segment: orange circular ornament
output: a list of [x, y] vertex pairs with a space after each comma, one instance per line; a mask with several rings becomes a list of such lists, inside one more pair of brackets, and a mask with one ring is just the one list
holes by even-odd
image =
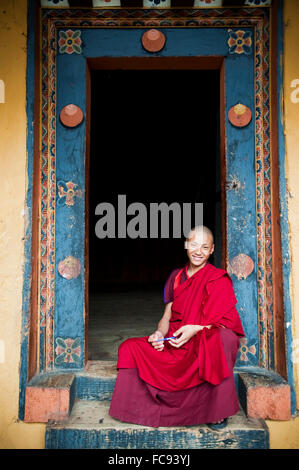
[[241, 253], [233, 258], [229, 263], [228, 272], [230, 275], [233, 274], [240, 280], [243, 279], [247, 279], [247, 277], [251, 274], [254, 269], [254, 262], [251, 257], [243, 253]]
[[166, 40], [165, 36], [162, 32], [155, 29], [150, 29], [143, 34], [142, 39], [142, 44], [145, 50], [149, 52], [158, 52], [164, 47]]
[[68, 280], [73, 279], [78, 277], [81, 271], [81, 264], [79, 260], [80, 259], [75, 258], [72, 256], [68, 256], [63, 260], [59, 262], [58, 267], [58, 271], [60, 275], [64, 278]]
[[78, 125], [82, 122], [83, 118], [83, 113], [81, 109], [77, 106], [73, 104], [69, 104], [62, 109], [60, 115], [60, 119], [63, 124], [68, 127], [74, 127]]
[[228, 113], [228, 118], [231, 124], [238, 127], [243, 127], [247, 125], [251, 121], [252, 115], [251, 110], [247, 107], [244, 105], [239, 103], [231, 108], [230, 109]]

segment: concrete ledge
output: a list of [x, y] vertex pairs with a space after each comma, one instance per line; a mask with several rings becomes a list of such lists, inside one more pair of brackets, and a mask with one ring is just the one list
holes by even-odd
[[25, 413], [24, 422], [47, 422], [50, 420], [60, 421], [68, 417], [71, 411], [75, 397], [75, 374], [44, 374], [46, 375], [35, 376], [29, 383], [26, 388], [25, 397]]
[[238, 374], [239, 378], [238, 382], [239, 400], [248, 418], [256, 418], [276, 420], [291, 420], [291, 401], [290, 386], [282, 377], [275, 373], [270, 371], [263, 371], [265, 372], [253, 373], [248, 373], [242, 372]]

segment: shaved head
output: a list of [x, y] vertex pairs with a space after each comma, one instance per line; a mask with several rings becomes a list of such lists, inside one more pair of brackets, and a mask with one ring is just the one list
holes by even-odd
[[214, 239], [211, 230], [204, 226], [200, 225], [195, 227], [189, 232], [188, 237], [185, 242], [185, 247], [187, 251], [187, 255], [189, 259], [189, 273], [195, 272], [205, 266], [214, 250]]
[[191, 230], [188, 235], [187, 240], [188, 241], [193, 238], [196, 234], [203, 236], [205, 235], [211, 238], [212, 243], [214, 243], [214, 239], [213, 234], [209, 228], [205, 226], [201, 225], [199, 226], [197, 226], [192, 229]]

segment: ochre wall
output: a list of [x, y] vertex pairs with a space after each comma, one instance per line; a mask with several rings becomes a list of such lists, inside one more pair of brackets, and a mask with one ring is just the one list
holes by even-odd
[[293, 321], [292, 330], [294, 342], [293, 352], [294, 360], [294, 371], [296, 382], [296, 388], [297, 402], [299, 405], [299, 298], [298, 294], [299, 282], [299, 214], [298, 210], [299, 196], [299, 63], [298, 58], [299, 48], [298, 39], [299, 17], [299, 2], [295, 0], [286, 0], [284, 10], [284, 22], [285, 26], [284, 33], [284, 84], [285, 136], [286, 158], [285, 166], [287, 185], [287, 197], [290, 233], [290, 244], [291, 264], [292, 268], [291, 275], [291, 297], [293, 313]]
[[24, 249], [25, 197], [27, 181], [26, 171], [26, 53], [27, 19], [27, 0], [0, 0], [0, 79], [4, 81], [5, 87], [5, 103], [0, 103], [0, 186], [1, 190], [0, 207], [0, 366], [0, 448], [44, 448], [44, 425], [18, 423], [18, 406], [20, 351]]
[[[299, 283], [299, 213], [298, 208], [299, 202], [299, 63], [298, 59], [299, 47], [298, 39], [299, 21], [299, 0], [284, 0], [284, 54], [282, 59], [283, 71], [284, 126], [285, 142], [285, 171], [287, 186], [287, 197], [288, 217], [290, 236], [290, 249], [291, 269], [290, 290], [293, 320], [291, 325], [293, 338], [293, 346], [292, 350], [297, 404], [297, 409], [299, 405]], [[267, 421], [270, 431], [270, 448], [299, 448], [299, 417], [287, 422], [281, 422]], [[294, 87], [290, 86], [297, 78], [298, 84], [293, 83]]]
[[[0, 208], [0, 384], [0, 448], [44, 448], [44, 440], [45, 426], [40, 424], [27, 424], [18, 421], [18, 405], [23, 275], [24, 253], [25, 198], [27, 181], [26, 168], [27, 161], [26, 146], [26, 50], [27, 18], [27, 0], [0, 0], [0, 78], [5, 84], [5, 103], [0, 103], [0, 185], [1, 189]], [[293, 91], [293, 101], [299, 100], [299, 84], [297, 95], [295, 88], [291, 88], [291, 82], [299, 77], [298, 46], [297, 33], [299, 29], [299, 5], [297, 0], [285, 0], [284, 21], [285, 25], [284, 40], [285, 54], [283, 59], [284, 67], [284, 91], [286, 155], [286, 173], [288, 192], [288, 212], [290, 228], [290, 245], [292, 266], [291, 277], [291, 298], [293, 314], [292, 330], [294, 339], [299, 339], [299, 301], [298, 297], [299, 287], [299, 215], [297, 208], [299, 196], [299, 103], [293, 103], [290, 96]], [[299, 417], [286, 422], [267, 421], [270, 431], [270, 448], [299, 448]], [[295, 365], [297, 403], [299, 403], [299, 361]], [[299, 357], [299, 344], [297, 348]]]

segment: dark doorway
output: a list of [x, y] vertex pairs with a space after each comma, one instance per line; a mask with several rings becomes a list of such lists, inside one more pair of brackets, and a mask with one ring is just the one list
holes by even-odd
[[[126, 195], [126, 207], [135, 202], [142, 203], [149, 213], [150, 203], [204, 203], [204, 223], [214, 232], [216, 245], [212, 263], [221, 268], [221, 203], [219, 137], [219, 71], [185, 70], [91, 70], [91, 100], [89, 238], [89, 321], [88, 358], [92, 360], [116, 360], [118, 344], [128, 336], [141, 336], [152, 333], [163, 313], [163, 287], [171, 271], [186, 264], [187, 259], [184, 247], [184, 238], [149, 238], [149, 226], [147, 238], [117, 238], [118, 195]], [[116, 237], [100, 239], [96, 236], [95, 227], [101, 216], [95, 214], [96, 205], [104, 202], [110, 203], [115, 209]], [[127, 216], [127, 223], [133, 217]]]

